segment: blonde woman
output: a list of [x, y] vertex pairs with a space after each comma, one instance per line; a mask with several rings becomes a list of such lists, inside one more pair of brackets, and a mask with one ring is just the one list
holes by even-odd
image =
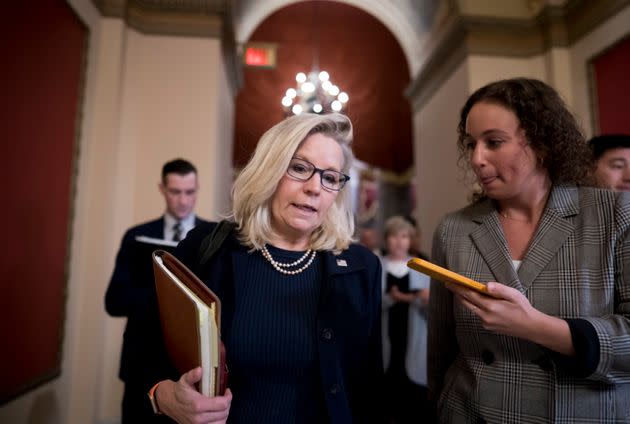
[[[159, 383], [155, 392], [159, 409], [178, 422], [281, 423], [355, 423], [380, 421], [379, 400], [383, 375], [380, 338], [381, 268], [378, 258], [367, 249], [351, 242], [354, 226], [348, 195], [344, 188], [353, 156], [351, 149], [352, 125], [347, 117], [337, 114], [323, 115], [303, 114], [283, 120], [263, 135], [253, 156], [234, 183], [232, 216], [237, 228], [198, 276], [223, 299], [223, 340], [226, 346], [230, 377], [229, 388], [225, 396], [207, 398], [194, 391], [194, 383], [200, 379], [200, 369], [191, 370], [176, 381], [166, 380]], [[175, 255], [194, 268], [201, 240], [214, 228], [211, 224], [195, 229], [180, 245]]]
[[427, 309], [430, 280], [426, 275], [410, 271], [406, 264], [410, 258], [410, 251], [415, 232], [413, 225], [402, 216], [393, 216], [386, 221], [384, 235], [387, 253], [383, 260], [384, 277], [383, 282], [384, 291], [383, 298], [383, 352], [386, 377], [388, 416], [396, 423], [416, 423], [429, 412], [427, 400]]

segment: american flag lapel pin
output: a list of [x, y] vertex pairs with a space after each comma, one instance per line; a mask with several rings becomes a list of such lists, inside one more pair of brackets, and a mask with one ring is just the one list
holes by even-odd
[[347, 263], [346, 260], [342, 259], [337, 259], [337, 265], [340, 266], [347, 267]]

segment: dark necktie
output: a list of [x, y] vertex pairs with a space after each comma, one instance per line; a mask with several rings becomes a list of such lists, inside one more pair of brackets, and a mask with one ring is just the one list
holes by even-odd
[[182, 229], [181, 222], [178, 221], [173, 227], [173, 241], [179, 242], [181, 240], [182, 234]]

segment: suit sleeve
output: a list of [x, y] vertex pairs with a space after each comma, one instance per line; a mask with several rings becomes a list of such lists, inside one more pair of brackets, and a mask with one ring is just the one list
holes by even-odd
[[115, 266], [105, 297], [105, 309], [111, 316], [120, 317], [124, 316], [128, 317], [135, 313], [144, 313], [151, 305], [155, 303], [155, 291], [151, 285], [145, 285], [133, 284], [131, 272], [132, 251], [134, 243], [134, 233], [130, 230], [124, 234], [116, 259]]
[[585, 318], [594, 328], [599, 340], [599, 361], [594, 373], [588, 378], [609, 383], [630, 383], [630, 193], [623, 193], [618, 199], [615, 213], [616, 225], [619, 233], [615, 247], [614, 268], [615, 287], [614, 300], [614, 313], [606, 316]]
[[[459, 348], [456, 340], [453, 307], [453, 296], [441, 282], [431, 279], [428, 324], [428, 352], [427, 356], [428, 368], [428, 381], [429, 399], [435, 406], [443, 389], [445, 375], [457, 356]], [[444, 221], [436, 230], [434, 235], [432, 257], [436, 264], [447, 267], [445, 252]]]
[[382, 390], [384, 386], [384, 377], [382, 351], [381, 305], [382, 299], [382, 289], [383, 273], [380, 260], [375, 257], [371, 282], [371, 315], [372, 319], [369, 340], [369, 361], [368, 365], [373, 377], [369, 379], [372, 385], [372, 389], [368, 391], [372, 396], [365, 405], [373, 405], [374, 410], [373, 422], [385, 422], [384, 409], [378, 405], [382, 405]]

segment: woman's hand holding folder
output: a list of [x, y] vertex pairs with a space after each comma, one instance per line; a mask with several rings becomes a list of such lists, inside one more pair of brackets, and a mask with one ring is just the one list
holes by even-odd
[[208, 397], [200, 394], [194, 386], [200, 381], [202, 374], [201, 368], [197, 367], [182, 375], [178, 381], [166, 380], [160, 382], [156, 391], [157, 404], [162, 412], [181, 424], [212, 423], [226, 423], [230, 408], [232, 397], [232, 392], [228, 388], [223, 396]]

